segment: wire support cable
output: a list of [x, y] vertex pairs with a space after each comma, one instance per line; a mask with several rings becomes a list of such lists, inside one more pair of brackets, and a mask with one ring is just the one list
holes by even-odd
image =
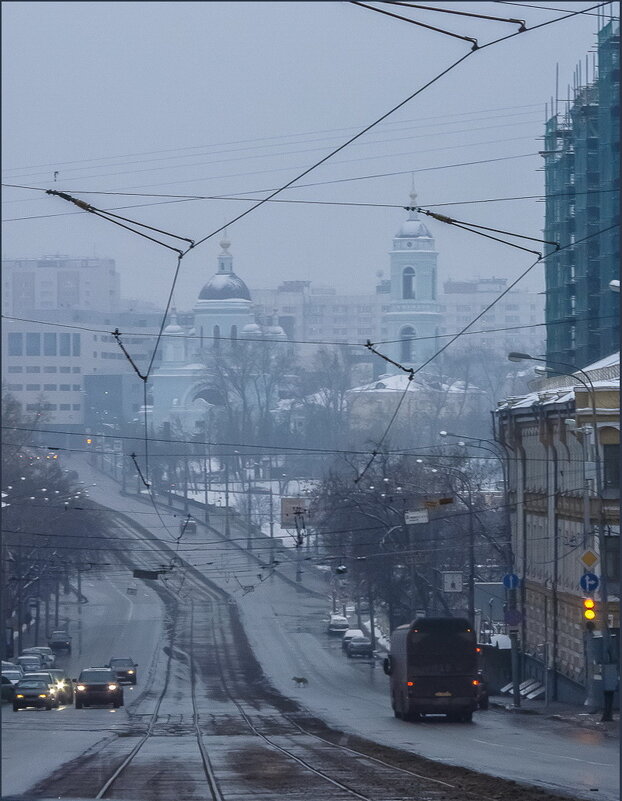
[[454, 33], [410, 18], [368, 5], [358, 0], [348, 0], [351, 4], [409, 23], [454, 38], [472, 43], [472, 52], [477, 50], [479, 47], [477, 40], [474, 38]]
[[515, 24], [521, 26], [518, 32], [523, 32], [527, 30], [525, 26], [525, 20], [512, 18], [504, 18], [495, 16], [479, 14], [474, 12], [468, 12], [422, 5], [406, 2], [399, 0], [377, 0], [379, 3], [431, 11], [448, 14], [501, 22]]
[[180, 240], [190, 243], [191, 248], [194, 244], [193, 240], [159, 229], [153, 227], [143, 223], [120, 216], [115, 214], [110, 211], [99, 209], [84, 201], [61, 191], [49, 189], [45, 190], [46, 194], [58, 197], [72, 203], [82, 210], [91, 213], [142, 237], [173, 251], [183, 255], [181, 250], [122, 223], [119, 220], [174, 238]]

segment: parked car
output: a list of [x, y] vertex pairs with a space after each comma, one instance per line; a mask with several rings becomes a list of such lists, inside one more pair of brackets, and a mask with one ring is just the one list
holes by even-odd
[[344, 632], [342, 642], [342, 648], [345, 652], [349, 642], [352, 638], [357, 637], [364, 637], [365, 635], [363, 631], [359, 629], [349, 629]]
[[21, 655], [16, 658], [16, 663], [20, 666], [25, 674], [42, 670], [44, 666], [42, 658], [40, 654], [30, 654], [26, 655]]
[[71, 653], [71, 648], [72, 638], [66, 630], [56, 630], [51, 633], [48, 638], [48, 645], [53, 651], [65, 650], [69, 653]]
[[117, 681], [115, 672], [109, 668], [101, 667], [84, 669], [76, 681], [75, 694], [75, 708], [79, 709], [92, 704], [100, 705], [113, 704], [115, 709], [123, 705], [123, 690]]
[[30, 680], [36, 680], [45, 681], [48, 687], [49, 694], [53, 700], [53, 706], [57, 708], [60, 704], [60, 700], [56, 680], [49, 671], [41, 671], [34, 673], [29, 673], [26, 677]]
[[60, 703], [67, 704], [73, 703], [74, 697], [74, 686], [66, 671], [61, 669], [50, 669], [49, 672], [56, 683], [56, 689]]
[[120, 682], [128, 682], [135, 685], [137, 680], [137, 663], [134, 663], [132, 658], [126, 657], [128, 658], [111, 658], [107, 667], [109, 667], [115, 672], [117, 680]]
[[363, 636], [356, 636], [351, 638], [346, 647], [346, 653], [348, 658], [361, 657], [373, 658], [373, 648], [371, 640], [367, 637]]
[[36, 646], [23, 649], [22, 651], [22, 655], [35, 654], [39, 653], [42, 658], [44, 666], [50, 668], [55, 666], [56, 658], [52, 650], [49, 646]]
[[17, 668], [17, 666], [14, 666], [15, 669], [2, 669], [2, 676], [5, 677], [14, 685], [21, 679], [23, 678], [24, 674], [22, 670]]
[[2, 660], [1, 665], [1, 669], [3, 673], [6, 670], [18, 670], [23, 673], [21, 667], [14, 662]]
[[344, 615], [331, 614], [328, 624], [327, 631], [330, 634], [343, 634], [349, 627], [349, 623], [347, 617], [343, 616]]
[[1, 700], [13, 701], [15, 695], [15, 691], [14, 684], [8, 676], [4, 673], [2, 673], [1, 680]]
[[14, 687], [15, 693], [13, 703], [13, 710], [17, 711], [22, 708], [31, 707], [42, 707], [48, 710], [52, 709], [54, 705], [54, 697], [50, 694], [48, 684], [45, 680], [37, 679], [31, 679], [27, 677], [18, 682]]

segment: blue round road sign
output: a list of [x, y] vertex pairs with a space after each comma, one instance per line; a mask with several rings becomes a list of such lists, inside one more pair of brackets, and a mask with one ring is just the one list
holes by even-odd
[[508, 589], [515, 589], [519, 587], [520, 581], [518, 574], [505, 574], [502, 581], [504, 586]]
[[597, 575], [589, 572], [582, 574], [580, 581], [580, 586], [584, 591], [589, 593], [594, 591], [598, 588], [599, 584], [599, 579]]

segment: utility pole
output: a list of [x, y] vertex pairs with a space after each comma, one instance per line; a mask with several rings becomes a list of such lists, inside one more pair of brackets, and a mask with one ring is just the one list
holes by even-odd
[[207, 468], [207, 460], [204, 459], [204, 494], [205, 496], [204, 501], [205, 511], [204, 509], [205, 517], [205, 523], [209, 525], [209, 498], [208, 491]]
[[54, 622], [54, 628], [58, 630], [59, 624], [59, 604], [60, 582], [60, 578], [57, 577], [56, 581], [55, 596]]
[[231, 534], [230, 530], [229, 507], [229, 458], [227, 454], [225, 464], [225, 534], [226, 538], [230, 538]]

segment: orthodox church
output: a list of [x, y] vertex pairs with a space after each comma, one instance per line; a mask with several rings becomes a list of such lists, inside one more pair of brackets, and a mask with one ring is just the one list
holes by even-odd
[[[406, 367], [417, 368], [437, 351], [439, 330], [442, 324], [440, 305], [437, 301], [437, 253], [432, 235], [416, 211], [411, 210], [393, 239], [393, 247], [389, 253], [390, 263], [390, 294], [382, 319], [382, 329], [386, 330], [388, 343], [382, 349], [392, 359]], [[413, 189], [410, 195], [410, 208], [416, 207], [417, 196]], [[388, 372], [394, 373], [398, 368], [391, 367]]]
[[204, 425], [211, 408], [223, 406], [223, 389], [219, 384], [211, 368], [219, 352], [234, 349], [239, 340], [288, 340], [284, 330], [273, 321], [268, 325], [261, 325], [256, 322], [251, 296], [247, 285], [233, 270], [233, 258], [229, 250], [231, 243], [226, 237], [220, 243], [221, 251], [218, 257], [218, 270], [202, 288], [193, 308], [194, 324], [192, 328], [185, 328], [178, 324], [176, 310], [172, 309], [169, 323], [163, 332], [161, 365], [152, 375], [152, 423], [156, 430], [166, 423], [178, 425], [186, 432], [195, 431], [197, 424]]

